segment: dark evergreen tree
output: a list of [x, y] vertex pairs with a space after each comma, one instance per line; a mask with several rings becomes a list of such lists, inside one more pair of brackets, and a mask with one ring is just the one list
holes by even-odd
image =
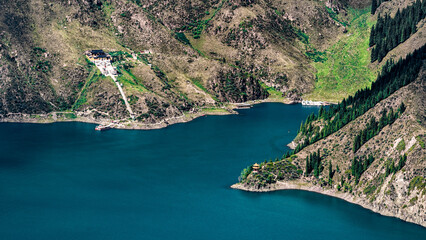
[[356, 184], [358, 183], [361, 176], [368, 168], [372, 163], [374, 161], [374, 157], [371, 155], [367, 156], [369, 157], [362, 156], [364, 157], [356, 157], [352, 159], [351, 170], [352, 176], [356, 177], [355, 178], [355, 182]]
[[370, 34], [369, 46], [371, 47], [375, 45], [375, 29], [373, 25], [370, 33]]
[[306, 176], [308, 176], [312, 170], [310, 168], [309, 158], [307, 155], [306, 160], [305, 175]]
[[[417, 0], [416, 2], [401, 11], [398, 9], [393, 19], [387, 14], [383, 17], [379, 15], [376, 25], [372, 27], [370, 35], [370, 47], [376, 46], [371, 51], [371, 62], [377, 61], [381, 62], [388, 52], [406, 40], [417, 31], [416, 27], [419, 22], [426, 17], [426, 8], [422, 7], [425, 5], [424, 1]], [[375, 12], [375, 6], [378, 7], [384, 1], [380, 0], [372, 1], [372, 13]]]
[[314, 172], [314, 176], [318, 178], [320, 173], [322, 172], [321, 158], [319, 148], [318, 151], [313, 153], [308, 156], [307, 155], [306, 162], [305, 175], [308, 176], [313, 170]]
[[376, 0], [372, 0], [371, 13], [371, 14], [375, 14], [377, 7], [377, 1]]
[[397, 169], [400, 170], [404, 167], [407, 159], [407, 157], [405, 153], [404, 155], [400, 157], [400, 161], [399, 161]]
[[386, 166], [385, 175], [386, 177], [397, 172], [402, 169], [405, 165], [407, 158], [406, 154], [400, 156], [400, 158], [397, 166], [395, 166], [395, 162], [391, 159], [387, 161]]

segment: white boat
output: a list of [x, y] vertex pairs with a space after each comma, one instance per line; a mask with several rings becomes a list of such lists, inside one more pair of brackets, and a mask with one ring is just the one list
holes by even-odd
[[103, 131], [111, 129], [111, 126], [109, 125], [99, 125], [94, 129], [97, 131]]

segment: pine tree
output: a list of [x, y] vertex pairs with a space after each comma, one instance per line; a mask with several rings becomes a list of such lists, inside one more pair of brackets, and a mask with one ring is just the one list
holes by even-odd
[[402, 113], [404, 112], [406, 108], [404, 102], [401, 102], [401, 103], [398, 109], [399, 112]]
[[369, 46], [371, 47], [375, 45], [375, 29], [373, 25], [370, 33], [370, 35]]
[[306, 176], [308, 176], [310, 172], [309, 170], [310, 170], [309, 162], [309, 158], [307, 155], [306, 160], [305, 175]]
[[375, 46], [373, 49], [372, 47], [371, 58], [371, 62], [375, 62], [377, 59], [377, 49]]
[[375, 14], [377, 8], [377, 4], [376, 0], [372, 0], [371, 13], [371, 14]]
[[298, 133], [302, 132], [300, 133], [304, 133], [304, 124], [302, 120]]

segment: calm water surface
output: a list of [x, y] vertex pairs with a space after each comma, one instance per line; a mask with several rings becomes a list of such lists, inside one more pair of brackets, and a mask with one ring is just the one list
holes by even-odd
[[253, 163], [280, 156], [287, 150], [286, 144], [294, 137], [301, 121], [318, 108], [270, 103], [256, 106], [250, 110], [241, 110], [240, 115], [203, 117], [188, 123], [175, 125], [162, 130], [142, 131], [112, 130], [105, 132], [95, 132], [93, 124], [77, 123], [58, 123], [45, 125], [29, 124], [0, 124], [0, 239], [193, 239], [417, 239], [426, 239], [426, 229], [394, 218], [384, 217], [338, 199], [302, 191], [283, 191], [259, 194], [233, 190], [228, 187], [236, 182], [241, 169]]

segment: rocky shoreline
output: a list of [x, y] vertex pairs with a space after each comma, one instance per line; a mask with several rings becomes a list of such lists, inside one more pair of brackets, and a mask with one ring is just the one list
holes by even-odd
[[[211, 113], [205, 112], [200, 113], [188, 115], [182, 115], [181, 117], [170, 119], [156, 123], [147, 123], [131, 121], [121, 120], [117, 123], [112, 126], [112, 128], [130, 130], [148, 130], [159, 129], [167, 127], [174, 124], [188, 122], [200, 117], [208, 115], [228, 115], [234, 113], [218, 112]], [[15, 115], [14, 117], [10, 117], [0, 118], [0, 123], [24, 123], [47, 124], [59, 122], [79, 122], [104, 125], [110, 123], [114, 120], [110, 119], [97, 119], [89, 117], [79, 116], [75, 118], [55, 118], [49, 117], [50, 114], [37, 115], [40, 117], [34, 117], [25, 113], [20, 115]]]
[[248, 186], [243, 185], [239, 183], [229, 186], [233, 189], [236, 189], [251, 192], [269, 192], [283, 190], [299, 190], [313, 192], [341, 199], [353, 204], [355, 204], [379, 214], [385, 216], [398, 218], [404, 221], [420, 225], [421, 226], [426, 227], [426, 221], [423, 219], [415, 219], [409, 218], [412, 216], [401, 214], [400, 210], [399, 212], [393, 211], [370, 204], [367, 200], [360, 197], [357, 197], [347, 192], [340, 192], [333, 189], [325, 189], [323, 188], [304, 181], [297, 180], [295, 181], [279, 181], [275, 184], [271, 184], [267, 187], [258, 189]]
[[294, 150], [297, 146], [297, 144], [293, 141], [288, 144], [287, 145], [290, 149]]
[[[98, 119], [86, 116], [83, 112], [63, 112], [54, 113], [40, 114], [10, 114], [6, 116], [0, 116], [0, 123], [31, 123], [46, 124], [58, 122], [80, 122], [105, 125], [111, 123], [114, 119]], [[185, 114], [175, 118], [164, 119], [159, 122], [153, 123], [146, 123], [127, 120], [118, 120], [119, 123], [113, 125], [112, 128], [130, 130], [147, 130], [162, 129], [174, 124], [189, 122], [197, 118], [209, 115], [222, 115], [239, 114], [235, 109], [239, 109], [237, 104], [232, 104], [224, 111], [214, 111], [210, 112], [206, 111], [200, 111], [195, 113]], [[262, 100], [247, 101], [244, 104], [252, 105], [271, 102], [276, 102], [286, 104], [295, 104], [290, 100], [286, 99], [282, 100], [272, 99], [266, 99]], [[71, 114], [75, 115], [75, 118], [61, 118], [56, 115], [62, 115]]]

